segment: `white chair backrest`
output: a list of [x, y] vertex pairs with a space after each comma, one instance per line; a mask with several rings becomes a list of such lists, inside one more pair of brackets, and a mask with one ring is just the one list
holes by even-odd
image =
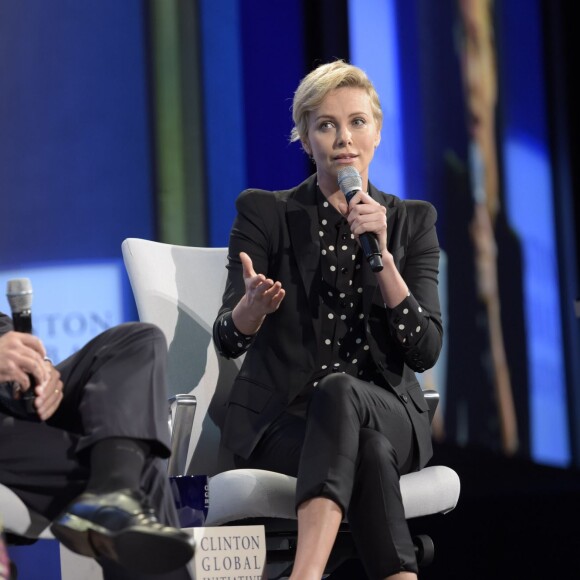
[[188, 456], [188, 473], [212, 475], [233, 467], [232, 455], [219, 446], [221, 420], [225, 410], [225, 400], [241, 361], [226, 360], [218, 356], [212, 340], [212, 325], [220, 306], [226, 279], [227, 248], [208, 248], [180, 246], [129, 237], [122, 244], [123, 257], [133, 291], [140, 320], [156, 324], [166, 335], [168, 346], [168, 370], [169, 394], [192, 393], [197, 397], [197, 407]]

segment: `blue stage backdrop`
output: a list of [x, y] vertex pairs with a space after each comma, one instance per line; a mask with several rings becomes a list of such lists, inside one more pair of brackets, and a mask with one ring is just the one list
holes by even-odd
[[[498, 118], [498, 155], [503, 181], [503, 212], [511, 247], [497, 240], [500, 259], [513, 251], [523, 265], [519, 281], [516, 261], [499, 282], [510, 288], [499, 293], [516, 299], [502, 301], [503, 332], [508, 361], [514, 351], [514, 366], [509, 368], [520, 436], [519, 451], [542, 463], [566, 466], [571, 461], [568, 422], [557, 253], [555, 230], [553, 180], [549, 147], [540, 5], [537, 0], [517, 0], [507, 3], [497, 3], [491, 42], [498, 54], [496, 75], [499, 87]], [[443, 282], [452, 289], [447, 306], [451, 337], [455, 333], [454, 321], [479, 314], [451, 297], [468, 299], [468, 286], [456, 278], [468, 275], [469, 253], [457, 253], [455, 230], [468, 225], [450, 189], [449, 173], [468, 173], [466, 107], [461, 94], [459, 24], [455, 0], [434, 3], [414, 1], [349, 0], [351, 58], [354, 63], [364, 68], [376, 82], [386, 115], [381, 148], [388, 146], [371, 173], [371, 179], [399, 196], [429, 199], [439, 211], [439, 231], [443, 249], [448, 251], [448, 271], [455, 279], [445, 280], [446, 267], [442, 269]], [[445, 371], [438, 367], [436, 385], [442, 396], [441, 438], [461, 444], [481, 443], [500, 448], [497, 422], [492, 381], [482, 385], [474, 366], [455, 349], [461, 340], [451, 344], [437, 367], [450, 363]], [[472, 352], [482, 346], [472, 334], [461, 339]], [[473, 421], [470, 405], [477, 414], [491, 413], [487, 424]], [[489, 369], [485, 347], [478, 353], [483, 367]], [[524, 330], [520, 335], [511, 331], [518, 326]], [[513, 342], [519, 339], [521, 343], [516, 351]]]
[[231, 227], [235, 214], [235, 200], [242, 190], [249, 187], [277, 189], [293, 186], [307, 176], [305, 156], [298, 144], [289, 144], [289, 138], [292, 127], [291, 111], [292, 97], [298, 81], [305, 73], [302, 6], [300, 2], [276, 3], [275, 9], [270, 0], [251, 0], [240, 2], [201, 0], [199, 4], [201, 29], [202, 79], [204, 102], [204, 132], [207, 184], [206, 190], [210, 233], [209, 245], [215, 247], [227, 245]]
[[[39, 309], [48, 295], [63, 296], [63, 279], [73, 292], [89, 266], [102, 273], [82, 290], [83, 312], [51, 303], [48, 311], [35, 310], [39, 335], [59, 322], [68, 334], [91, 328], [78, 341], [108, 324], [136, 317], [121, 261], [120, 244], [125, 237], [155, 237], [146, 4], [138, 0], [84, 3], [73, 0], [3, 2], [0, 23], [0, 207], [3, 223], [0, 233], [0, 282], [14, 276], [31, 276]], [[277, 3], [275, 10], [269, 0], [201, 0], [197, 4], [200, 27], [200, 64], [203, 92], [206, 190], [208, 213], [209, 246], [225, 246], [235, 211], [234, 200], [245, 187], [283, 188], [295, 185], [312, 170], [298, 144], [289, 144], [291, 100], [298, 81], [315, 65], [305, 53], [305, 13], [308, 3], [295, 2]], [[552, 173], [547, 139], [540, 0], [497, 3], [501, 139], [498, 147], [504, 188], [503, 210], [511, 233], [518, 238], [522, 267], [521, 317], [526, 328], [524, 364], [527, 384], [523, 410], [529, 456], [541, 462], [565, 465], [570, 461], [557, 263], [554, 236]], [[431, 199], [438, 209], [442, 247], [453, 253], [448, 237], [454, 218], [446, 181], [450, 151], [456, 154], [455, 170], [464, 168], [466, 160], [466, 133], [457, 54], [454, 1], [349, 0], [351, 61], [367, 70], [379, 89], [386, 114], [382, 142], [371, 178], [379, 187], [400, 196]], [[467, 433], [461, 425], [456, 440], [463, 444]], [[441, 383], [442, 399], [455, 399]]]
[[[32, 281], [40, 305], [46, 297], [38, 294], [62, 295], [76, 291], [88, 264], [108, 262], [117, 275], [98, 277], [94, 284], [83, 287], [84, 316], [91, 316], [104, 296], [114, 296], [114, 303], [124, 304], [120, 319], [136, 317], [132, 302], [116, 292], [129, 289], [118, 281], [124, 274], [120, 250], [121, 241], [127, 236], [150, 237], [154, 236], [150, 130], [144, 15], [145, 3], [135, 0], [121, 2], [106, 0], [88, 4], [71, 0], [23, 0], [18, 2], [2, 2], [0, 25], [0, 191], [2, 224], [0, 231], [0, 271], [7, 275], [29, 276], [41, 271], [34, 269], [42, 264], [42, 275]], [[37, 312], [38, 316], [60, 316], [63, 321], [70, 312]]]

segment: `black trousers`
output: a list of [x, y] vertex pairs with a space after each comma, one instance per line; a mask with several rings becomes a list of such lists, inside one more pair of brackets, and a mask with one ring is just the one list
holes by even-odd
[[[57, 366], [63, 382], [63, 400], [57, 412], [46, 422], [25, 420], [0, 411], [0, 482], [9, 487], [32, 509], [50, 519], [54, 519], [74, 498], [85, 490], [89, 477], [88, 450], [98, 441], [112, 437], [119, 437], [143, 440], [149, 443], [152, 452], [141, 475], [141, 486], [161, 522], [179, 527], [164, 461], [170, 454], [169, 441], [166, 376], [167, 342], [158, 327], [143, 323], [126, 323], [108, 330], [96, 337], [80, 350]], [[106, 561], [102, 561], [107, 580], [138, 580], [135, 576]], [[150, 577], [179, 580], [190, 579], [189, 573], [184, 569], [171, 574]]]
[[348, 520], [354, 541], [369, 578], [377, 580], [401, 571], [418, 572], [413, 544], [405, 517], [399, 485], [400, 476], [416, 468], [415, 461], [413, 428], [403, 403], [392, 392], [341, 373], [326, 376], [314, 390], [306, 418], [284, 413], [268, 429], [247, 461], [236, 457], [238, 466], [260, 468], [297, 476], [296, 506], [311, 498], [321, 496], [334, 500], [342, 509]]

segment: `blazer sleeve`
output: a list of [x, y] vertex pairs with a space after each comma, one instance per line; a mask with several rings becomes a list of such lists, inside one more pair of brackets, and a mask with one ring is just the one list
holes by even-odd
[[391, 335], [402, 352], [406, 363], [413, 371], [422, 372], [435, 364], [441, 350], [443, 334], [438, 288], [439, 244], [435, 226], [437, 217], [437, 212], [432, 204], [422, 201], [405, 201], [407, 218], [406, 239], [401, 240], [404, 251], [404, 257], [400, 262], [400, 272], [408, 286], [410, 293], [404, 303], [389, 311], [389, 323]]
[[[231, 231], [228, 250], [227, 279], [221, 306], [213, 326], [213, 338], [219, 353], [226, 358], [235, 358], [246, 352], [253, 340], [234, 329], [231, 313], [245, 292], [242, 263], [239, 256], [240, 252], [245, 252], [251, 257], [255, 272], [270, 276], [270, 257], [272, 232], [275, 215], [275, 200], [272, 192], [261, 190], [244, 190], [236, 201], [237, 214]], [[241, 340], [232, 340], [232, 333], [240, 336]]]

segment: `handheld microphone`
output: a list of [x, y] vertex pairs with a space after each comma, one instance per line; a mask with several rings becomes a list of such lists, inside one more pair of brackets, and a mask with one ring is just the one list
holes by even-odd
[[[345, 196], [348, 204], [357, 191], [362, 191], [362, 179], [358, 171], [353, 166], [347, 166], [338, 170], [338, 185], [340, 189]], [[373, 272], [380, 272], [383, 268], [381, 254], [377, 238], [373, 233], [367, 232], [359, 236], [359, 240], [365, 256]]]
[[[31, 281], [27, 278], [21, 278], [19, 279], [13, 279], [8, 281], [6, 294], [12, 313], [13, 326], [15, 331], [32, 334], [32, 325], [31, 308], [33, 295]], [[37, 383], [35, 378], [32, 374], [28, 374], [30, 382], [30, 388], [22, 394], [22, 399], [28, 413], [35, 413], [34, 401], [35, 395], [34, 388]]]

